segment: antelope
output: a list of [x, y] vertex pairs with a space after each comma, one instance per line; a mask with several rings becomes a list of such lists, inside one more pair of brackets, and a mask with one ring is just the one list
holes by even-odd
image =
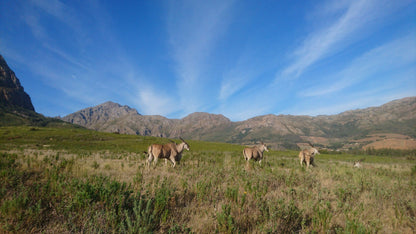
[[189, 151], [189, 145], [180, 137], [181, 142], [180, 144], [176, 144], [175, 142], [164, 144], [165, 145], [159, 144], [153, 144], [149, 146], [148, 151], [148, 156], [149, 156], [147, 160], [148, 168], [154, 159], [154, 165], [156, 165], [159, 158], [164, 158], [166, 161], [169, 160], [172, 162], [172, 167], [176, 167], [176, 162], [179, 162], [181, 159], [183, 150], [185, 149]]
[[261, 165], [261, 161], [263, 158], [263, 152], [266, 151], [268, 152], [267, 146], [262, 142], [261, 141], [261, 145], [256, 146], [252, 147], [248, 147], [243, 150], [243, 155], [246, 161], [248, 161], [251, 159], [255, 160], [255, 161], [259, 160], [259, 164]]
[[362, 166], [361, 162], [365, 160], [363, 159], [359, 159], [361, 160], [355, 161], [353, 163], [353, 167], [356, 168], [361, 168]]
[[305, 162], [307, 166], [308, 169], [310, 164], [311, 164], [314, 166], [316, 166], [314, 162], [314, 156], [318, 154], [320, 154], [316, 148], [315, 149], [311, 143], [311, 148], [300, 151], [299, 156], [300, 161], [300, 165], [303, 166], [303, 162]]

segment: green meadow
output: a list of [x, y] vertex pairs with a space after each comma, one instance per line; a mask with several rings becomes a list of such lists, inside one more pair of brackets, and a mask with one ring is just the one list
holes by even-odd
[[[37, 233], [197, 233], [413, 233], [416, 228], [416, 156], [412, 151], [380, 156], [374, 155], [323, 152], [315, 158], [317, 167], [306, 169], [299, 164], [296, 151], [267, 151], [261, 165], [257, 162], [245, 162], [242, 154], [243, 146], [221, 143], [194, 141], [188, 140], [191, 150], [184, 152], [181, 162], [175, 169], [161, 159], [155, 167], [148, 168], [145, 163], [147, 147], [153, 143], [168, 143], [169, 139], [97, 132], [79, 128], [53, 128], [18, 126], [20, 127], [0, 127], [0, 232]], [[353, 161], [363, 159], [362, 168], [353, 168]]]

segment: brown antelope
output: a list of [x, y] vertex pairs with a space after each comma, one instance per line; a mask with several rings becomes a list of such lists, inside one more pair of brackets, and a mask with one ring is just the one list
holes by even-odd
[[148, 151], [148, 156], [147, 163], [149, 167], [153, 160], [154, 160], [154, 165], [156, 165], [159, 158], [169, 159], [172, 163], [172, 167], [176, 167], [176, 162], [180, 161], [182, 156], [182, 152], [184, 149], [189, 150], [189, 146], [181, 137], [180, 139], [182, 141], [180, 144], [172, 143], [168, 143], [163, 145], [161, 144], [153, 144], [149, 146]]
[[259, 159], [259, 163], [261, 166], [261, 161], [263, 158], [263, 152], [266, 151], [268, 152], [267, 146], [262, 142], [261, 141], [261, 145], [256, 146], [252, 147], [248, 147], [243, 150], [243, 154], [246, 161], [248, 161], [251, 159], [258, 161]]
[[316, 148], [314, 148], [311, 144], [311, 148], [300, 151], [299, 156], [300, 161], [300, 165], [303, 166], [304, 161], [305, 162], [307, 166], [308, 169], [310, 164], [311, 164], [314, 166], [316, 166], [314, 162], [314, 156], [318, 154], [320, 154]]

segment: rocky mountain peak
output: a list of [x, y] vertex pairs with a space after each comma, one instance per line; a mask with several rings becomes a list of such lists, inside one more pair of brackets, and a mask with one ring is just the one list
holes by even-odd
[[72, 114], [66, 116], [62, 118], [65, 121], [69, 122], [83, 126], [87, 125], [98, 126], [91, 128], [95, 129], [99, 126], [101, 126], [106, 123], [118, 119], [131, 115], [140, 115], [136, 110], [126, 105], [123, 106], [113, 102], [109, 101], [93, 107], [86, 108]]
[[0, 54], [0, 105], [10, 107], [19, 107], [33, 111], [35, 110], [31, 101], [30, 97], [24, 90], [15, 74], [9, 67], [4, 59]]
[[196, 112], [191, 114], [190, 114], [182, 119], [182, 121], [187, 122], [197, 122], [195, 121], [202, 122], [208, 122], [223, 123], [227, 123], [231, 122], [230, 120], [223, 115], [219, 114], [212, 114], [204, 112]]

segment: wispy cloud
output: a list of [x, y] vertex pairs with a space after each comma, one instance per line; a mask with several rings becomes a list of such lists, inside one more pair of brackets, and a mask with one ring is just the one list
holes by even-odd
[[73, 13], [72, 9], [70, 8], [64, 3], [58, 0], [49, 1], [47, 0], [35, 0], [30, 2], [32, 4], [38, 8], [52, 16], [57, 19], [63, 22], [68, 26], [72, 27], [73, 28], [77, 28], [78, 25], [79, 27], [78, 21], [70, 14]]
[[27, 6], [23, 8], [23, 15], [21, 16], [24, 22], [28, 25], [31, 30], [32, 33], [37, 40], [43, 40], [49, 37], [47, 37], [46, 29], [43, 28], [45, 27], [42, 27], [40, 22], [39, 15], [37, 12], [33, 11], [33, 9]]
[[[79, 9], [75, 10], [73, 4], [66, 4], [61, 1], [43, 1], [37, 0], [24, 4], [21, 18], [31, 31], [36, 45], [40, 46], [32, 50], [29, 56], [21, 56], [18, 50], [7, 50], [15, 54], [14, 57], [21, 58], [19, 62], [26, 66], [44, 82], [47, 86], [60, 91], [73, 100], [84, 105], [96, 105], [101, 102], [112, 100], [124, 95], [123, 84], [129, 81], [131, 73], [137, 73], [119, 42], [109, 22], [110, 20], [105, 8], [96, 2], [90, 2], [78, 5]], [[89, 12], [88, 17], [79, 12]], [[85, 19], [89, 19], [84, 23], [80, 23]]]
[[152, 115], [163, 115], [165, 116], [177, 110], [177, 107], [173, 101], [171, 97], [161, 93], [154, 90], [150, 87], [141, 87], [138, 91], [138, 97], [136, 101], [138, 106], [145, 112], [141, 114]]
[[[263, 105], [263, 103], [249, 100], [247, 98], [244, 100], [240, 100], [236, 102], [233, 102], [221, 105], [215, 110], [215, 113], [220, 113], [224, 115], [233, 121], [239, 121], [246, 120], [255, 116], [263, 115], [267, 113], [271, 113], [268, 105]], [[258, 98], [256, 97], [251, 97], [256, 99]]]
[[[308, 115], [312, 116], [323, 115], [329, 115], [338, 114], [345, 111], [382, 105], [390, 101], [415, 95], [415, 88], [410, 87], [406, 91], [402, 88], [397, 89], [390, 87], [393, 85], [389, 84], [383, 87], [376, 87], [370, 90], [357, 90], [356, 92], [335, 96], [329, 100], [324, 98], [315, 98], [311, 97], [309, 101], [304, 100], [296, 105], [282, 111], [282, 113], [288, 113], [296, 115]], [[317, 105], [317, 103], [326, 103], [323, 105]]]
[[206, 63], [212, 51], [215, 47], [217, 41], [228, 25], [229, 11], [233, 1], [188, 1], [172, 2], [170, 6], [167, 20], [168, 24], [168, 30], [170, 44], [175, 65], [175, 70], [178, 78], [177, 83], [185, 112], [195, 111], [202, 104], [201, 101], [202, 88], [205, 84], [206, 79], [211, 79], [203, 75], [207, 68]]
[[81, 58], [76, 58], [67, 53], [62, 50], [47, 43], [43, 43], [43, 46], [60, 57], [60, 58], [69, 63], [85, 70], [89, 70], [88, 66], [83, 62], [79, 61], [80, 59]]
[[416, 62], [416, 44], [414, 39], [416, 35], [413, 32], [412, 34], [385, 44], [367, 52], [352, 61], [349, 66], [348, 66], [340, 72], [327, 78], [320, 84], [298, 93], [298, 95], [308, 97], [325, 95], [337, 92], [369, 79], [376, 80], [376, 76], [381, 76], [383, 73], [395, 71], [398, 69], [402, 69], [412, 65]]
[[250, 63], [247, 59], [240, 58], [236, 66], [232, 69], [226, 72], [222, 78], [219, 94], [219, 100], [224, 102], [230, 97], [240, 90], [257, 75], [260, 71], [255, 69], [251, 68]]
[[[58, 28], [63, 28], [67, 31], [72, 32], [67, 35], [79, 35], [82, 28], [79, 19], [75, 15], [74, 10], [60, 1], [45, 1], [35, 0], [24, 5], [22, 17], [23, 20], [31, 30], [34, 37], [45, 50], [57, 56], [67, 62], [84, 69], [88, 68], [83, 62], [77, 61], [80, 59], [73, 56], [68, 52], [63, 52], [65, 51], [59, 47], [62, 47], [62, 41], [56, 40], [56, 34], [60, 34], [56, 30], [51, 33], [51, 28], [46, 28], [47, 21], [51, 21], [50, 17], [55, 21]], [[44, 49], [42, 53], [46, 53]]]
[[304, 115], [315, 116], [324, 114], [329, 115], [338, 114], [347, 110], [351, 110], [359, 108], [365, 106], [376, 106], [380, 104], [376, 98], [367, 96], [360, 96], [359, 99], [348, 100], [344, 100], [337, 103], [331, 105], [319, 106], [310, 105], [299, 109], [286, 110], [287, 112], [296, 114], [297, 115]]
[[[335, 22], [329, 25], [311, 32], [301, 44], [292, 54], [294, 61], [281, 72], [277, 77], [296, 78], [303, 74], [306, 69], [315, 63], [345, 48], [357, 40], [365, 36], [374, 29], [378, 22], [386, 20], [384, 17], [394, 12], [404, 4], [400, 1], [376, 0], [358, 0], [347, 2], [343, 1], [336, 5], [332, 3], [322, 7], [323, 11], [331, 15], [327, 20]], [[334, 11], [341, 12], [334, 15]]]
[[[68, 29], [73, 32], [73, 34], [79, 35], [82, 34], [82, 24], [79, 17], [74, 9], [58, 0], [54, 1], [42, 0], [34, 0], [36, 1], [31, 1], [24, 4], [22, 12], [23, 12], [22, 17], [25, 23], [28, 25], [36, 39], [45, 43], [43, 44], [53, 43], [57, 44], [54, 39], [56, 35], [54, 34], [59, 33], [56, 29]], [[59, 25], [52, 34], [49, 30], [43, 26], [47, 23], [44, 21], [51, 21], [51, 17]]]
[[258, 48], [256, 44], [243, 44], [234, 60], [230, 58], [230, 66], [225, 69], [220, 77], [221, 79], [219, 83], [219, 91], [218, 100], [223, 103], [234, 97], [238, 97], [242, 93], [248, 90], [257, 89], [263, 89], [267, 87], [258, 87], [260, 83], [270, 85], [265, 81], [270, 79], [268, 75], [264, 75], [269, 69], [273, 69], [275, 67], [273, 58], [270, 58], [267, 52]]
[[231, 74], [228, 74], [226, 78], [222, 80], [222, 81], [219, 94], [219, 98], [221, 101], [225, 101], [231, 96], [243, 88], [246, 84], [249, 79], [246, 74], [242, 74], [241, 72], [237, 72], [235, 73], [231, 72]]

